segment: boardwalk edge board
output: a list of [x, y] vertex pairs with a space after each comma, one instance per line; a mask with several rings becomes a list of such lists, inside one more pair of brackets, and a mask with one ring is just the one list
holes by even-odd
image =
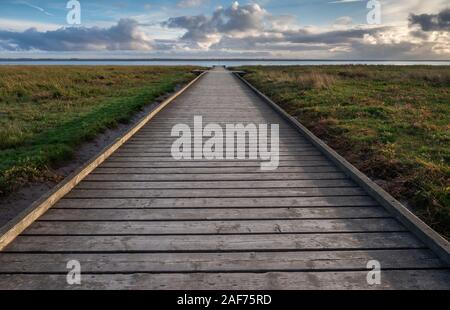
[[0, 252], [34, 222], [63, 197], [67, 194], [88, 175], [109, 157], [126, 142], [132, 137], [145, 125], [169, 104], [182, 94], [191, 86], [199, 80], [207, 71], [202, 72], [198, 72], [196, 77], [181, 89], [165, 100], [140, 120], [130, 129], [106, 147], [98, 154], [81, 167], [73, 172], [53, 188], [7, 223], [7, 224], [0, 228]]
[[402, 223], [415, 235], [423, 242], [434, 251], [439, 258], [448, 266], [450, 266], [450, 243], [410, 211], [403, 205], [364, 174], [346, 160], [288, 113], [255, 87], [238, 73], [233, 72], [235, 76], [245, 84], [265, 102], [288, 122], [314, 145], [329, 159], [340, 168], [342, 169], [344, 173], [364, 189], [374, 199]]

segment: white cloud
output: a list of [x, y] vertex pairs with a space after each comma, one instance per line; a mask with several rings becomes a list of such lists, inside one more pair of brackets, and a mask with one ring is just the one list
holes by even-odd
[[335, 26], [350, 26], [353, 22], [351, 17], [347, 16], [343, 16], [336, 19], [333, 24]]
[[34, 28], [40, 31], [56, 30], [62, 26], [58, 24], [46, 23], [45, 23], [30, 21], [20, 20], [14, 19], [0, 18], [0, 29], [14, 31], [22, 31], [26, 30], [30, 28]]

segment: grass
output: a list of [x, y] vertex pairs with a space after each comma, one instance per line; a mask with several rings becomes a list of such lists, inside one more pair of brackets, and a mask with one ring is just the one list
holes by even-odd
[[5, 195], [30, 182], [52, 180], [59, 177], [52, 172], [52, 168], [73, 156], [76, 147], [108, 128], [113, 127], [122, 122], [126, 122], [140, 109], [160, 96], [174, 90], [177, 85], [193, 78], [191, 73], [192, 67], [90, 67], [56, 66], [40, 67], [9, 66], [0, 68], [0, 195]]
[[415, 213], [431, 226], [448, 238], [450, 237], [450, 67], [409, 66], [405, 67], [381, 66], [323, 66], [319, 67], [243, 67], [238, 69], [248, 71], [246, 78], [331, 146], [395, 197], [410, 206]]

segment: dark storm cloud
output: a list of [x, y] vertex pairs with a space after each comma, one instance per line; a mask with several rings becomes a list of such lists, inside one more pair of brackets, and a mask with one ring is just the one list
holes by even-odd
[[75, 27], [61, 28], [57, 30], [41, 32], [33, 28], [27, 30], [23, 32], [5, 31], [0, 29], [0, 39], [2, 48], [8, 50], [32, 50], [55, 51], [81, 51], [104, 50], [147, 50], [152, 48], [151, 43], [139, 29], [139, 25], [135, 20], [129, 19], [121, 19], [117, 24], [109, 28], [104, 28], [94, 27], [90, 28], [82, 27]]
[[409, 18], [411, 25], [419, 25], [423, 31], [450, 31], [450, 8], [447, 8], [437, 14], [418, 14], [420, 15], [411, 14]]

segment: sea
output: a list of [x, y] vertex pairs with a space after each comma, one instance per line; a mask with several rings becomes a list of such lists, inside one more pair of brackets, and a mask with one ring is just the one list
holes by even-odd
[[353, 60], [207, 60], [209, 59], [164, 60], [78, 60], [71, 59], [67, 60], [28, 60], [0, 59], [0, 65], [73, 65], [80, 66], [89, 65], [93, 66], [102, 65], [108, 66], [112, 65], [123, 66], [180, 66], [191, 65], [207, 67], [218, 66], [225, 66], [230, 67], [251, 65], [252, 66], [289, 66], [293, 65], [300, 66], [329, 65], [388, 65], [403, 66], [420, 65], [443, 66], [450, 66], [450, 61], [399, 61]]

